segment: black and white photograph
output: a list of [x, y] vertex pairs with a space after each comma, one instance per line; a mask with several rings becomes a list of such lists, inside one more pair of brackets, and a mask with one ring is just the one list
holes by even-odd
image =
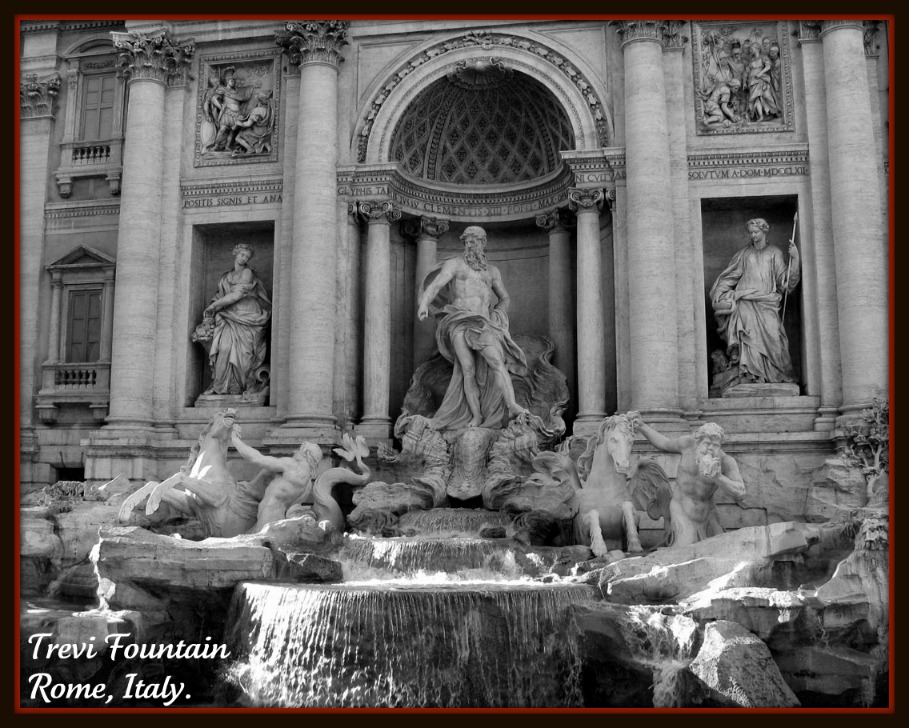
[[16, 712], [278, 712], [305, 709], [672, 710], [892, 713], [890, 478], [892, 400], [894, 15], [654, 15], [628, 16], [134, 15], [16, 16], [21, 112], [16, 138], [17, 398]]

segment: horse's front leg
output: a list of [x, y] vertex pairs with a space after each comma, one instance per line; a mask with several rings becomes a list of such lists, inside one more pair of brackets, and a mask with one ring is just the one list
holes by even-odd
[[642, 553], [643, 551], [639, 538], [636, 520], [637, 516], [632, 501], [624, 501], [622, 504], [623, 517], [625, 528], [627, 551], [630, 553]]
[[597, 510], [590, 510], [584, 517], [590, 541], [590, 547], [596, 557], [601, 557], [607, 555], [608, 549], [603, 539], [599, 514]]

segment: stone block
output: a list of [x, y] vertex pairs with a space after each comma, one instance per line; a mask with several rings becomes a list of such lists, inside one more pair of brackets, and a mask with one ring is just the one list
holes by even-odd
[[688, 666], [690, 671], [701, 680], [710, 696], [716, 701], [729, 707], [758, 708], [788, 708], [800, 706], [800, 702], [784, 680], [766, 645], [744, 627], [733, 622], [719, 621], [707, 625], [704, 632], [704, 640], [696, 657]]

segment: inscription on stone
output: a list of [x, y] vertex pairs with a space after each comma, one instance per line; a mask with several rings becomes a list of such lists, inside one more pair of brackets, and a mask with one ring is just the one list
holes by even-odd
[[235, 195], [206, 197], [185, 199], [183, 202], [183, 209], [206, 208], [232, 206], [282, 203], [282, 196], [279, 192], [270, 194], [252, 195]]
[[720, 170], [689, 170], [688, 175], [689, 181], [710, 180], [741, 179], [767, 177], [808, 175], [808, 168], [804, 164], [781, 167], [728, 169]]

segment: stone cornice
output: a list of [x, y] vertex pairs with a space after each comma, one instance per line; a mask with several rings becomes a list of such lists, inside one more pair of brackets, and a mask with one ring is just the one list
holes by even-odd
[[56, 111], [56, 101], [62, 81], [59, 75], [55, 74], [39, 82], [37, 74], [30, 74], [23, 77], [20, 82], [20, 119], [37, 118], [54, 118]]
[[194, 39], [189, 39], [178, 41], [170, 37], [163, 28], [153, 33], [147, 34], [134, 31], [111, 33], [115, 48], [119, 49], [118, 62], [120, 75], [133, 80], [145, 79], [158, 81], [167, 85], [186, 85], [190, 77], [188, 71], [195, 49]]
[[404, 212], [414, 215], [432, 215], [459, 222], [474, 222], [524, 219], [565, 203], [567, 191], [574, 179], [569, 168], [564, 167], [533, 185], [516, 186], [512, 185], [468, 188], [425, 184], [425, 180], [415, 178], [401, 171], [396, 163], [338, 167], [338, 194], [351, 200], [389, 199]]
[[275, 31], [275, 43], [284, 48], [292, 65], [301, 66], [314, 63], [330, 65], [337, 68], [344, 59], [341, 54], [342, 47], [347, 44], [347, 31], [351, 22], [337, 20], [286, 21], [283, 31]]
[[283, 193], [283, 178], [277, 178], [265, 179], [246, 179], [238, 181], [213, 181], [185, 182], [180, 185], [181, 196], [185, 198], [204, 197], [213, 197], [256, 194]]
[[95, 201], [52, 203], [45, 204], [45, 219], [50, 220], [101, 215], [119, 215], [120, 206], [118, 202], [113, 203], [106, 201]]
[[652, 41], [660, 43], [664, 48], [682, 48], [689, 38], [681, 35], [681, 30], [685, 21], [675, 20], [624, 20], [620, 21], [609, 21], [617, 29], [623, 46], [634, 41]]
[[53, 31], [88, 30], [92, 29], [114, 27], [124, 25], [122, 20], [72, 20], [68, 21], [21, 21], [20, 33], [33, 33]]

